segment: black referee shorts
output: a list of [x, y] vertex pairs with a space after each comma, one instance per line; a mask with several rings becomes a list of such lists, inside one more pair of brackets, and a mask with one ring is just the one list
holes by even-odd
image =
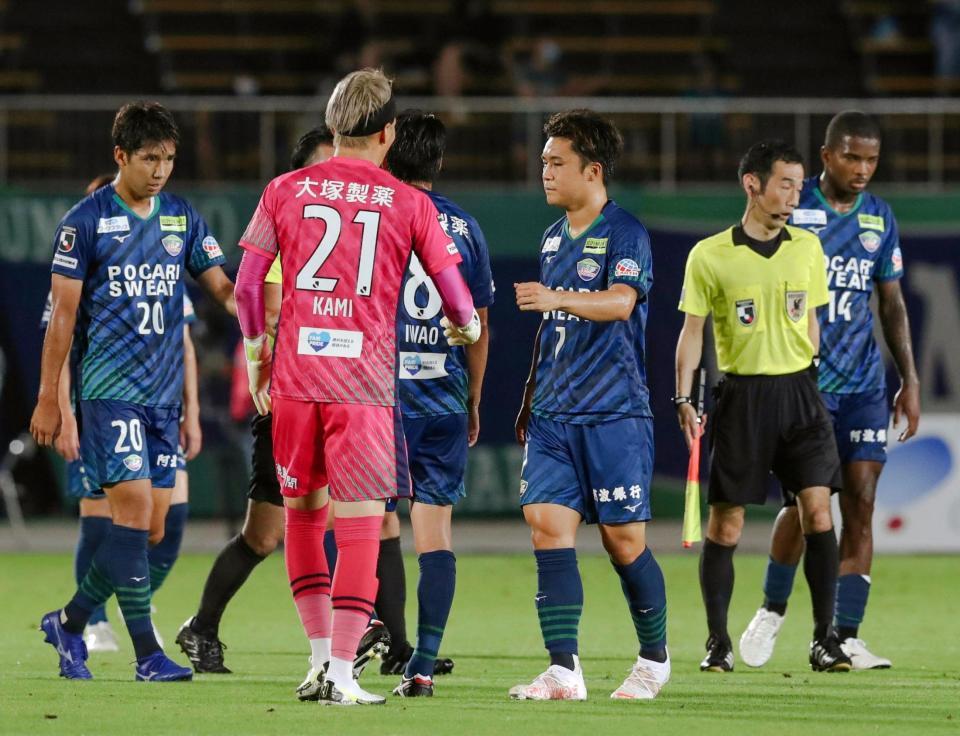
[[711, 422], [712, 431], [710, 437], [711, 459], [708, 502], [741, 505], [766, 503], [766, 478], [771, 471], [779, 480], [782, 488], [799, 491], [814, 486], [825, 486], [838, 491], [841, 485], [840, 463], [832, 421], [822, 402], [813, 371], [806, 371], [778, 376], [745, 376], [727, 375], [717, 388], [717, 399]]
[[253, 439], [252, 460], [252, 467], [248, 495], [249, 500], [260, 502], [267, 502], [277, 506], [283, 506], [283, 499], [277, 478], [273, 453], [272, 430], [272, 413], [265, 416], [256, 414], [251, 421], [251, 427]]

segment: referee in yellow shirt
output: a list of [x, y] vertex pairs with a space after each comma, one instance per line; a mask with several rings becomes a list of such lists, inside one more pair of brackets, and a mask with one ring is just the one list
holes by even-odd
[[766, 479], [771, 470], [785, 488], [801, 490], [796, 493], [806, 545], [804, 570], [811, 592], [815, 625], [809, 660], [814, 671], [845, 671], [852, 667], [832, 630], [839, 553], [831, 516], [830, 493], [841, 485], [839, 457], [831, 421], [818, 392], [813, 362], [820, 344], [816, 308], [829, 302], [824, 257], [819, 239], [808, 231], [785, 224], [799, 201], [804, 172], [801, 155], [791, 146], [775, 140], [753, 145], [740, 162], [738, 175], [748, 201], [740, 224], [699, 242], [689, 253], [679, 307], [686, 315], [676, 351], [676, 409], [688, 446], [701, 429], [690, 397], [694, 371], [701, 362], [704, 323], [711, 313], [719, 368], [725, 375], [716, 390], [716, 404], [711, 421], [710, 513], [700, 564], [700, 583], [708, 621], [707, 654], [700, 667], [703, 671], [728, 672], [733, 670], [733, 652], [727, 628], [727, 615], [734, 582], [733, 554], [742, 532], [746, 504], [763, 504], [766, 499]]

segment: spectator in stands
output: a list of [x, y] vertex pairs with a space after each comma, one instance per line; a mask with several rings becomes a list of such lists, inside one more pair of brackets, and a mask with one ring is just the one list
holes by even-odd
[[931, 22], [931, 37], [935, 50], [935, 72], [939, 85], [939, 91], [944, 94], [960, 88], [960, 0], [934, 0]]

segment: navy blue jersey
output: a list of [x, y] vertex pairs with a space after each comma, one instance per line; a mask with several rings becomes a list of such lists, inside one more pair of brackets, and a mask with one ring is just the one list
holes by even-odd
[[[411, 260], [403, 282], [398, 313], [398, 362], [399, 398], [403, 416], [414, 418], [467, 413], [468, 381], [465, 351], [463, 347], [449, 347], [439, 323], [442, 317], [440, 296], [433, 282], [426, 274], [416, 254], [411, 254]], [[460, 271], [470, 290], [476, 308], [490, 307], [494, 300], [494, 287], [486, 241], [476, 220], [450, 200], [434, 192], [426, 192], [437, 209], [441, 226], [454, 243], [462, 259]]]
[[552, 289], [589, 292], [605, 290], [620, 282], [637, 289], [638, 298], [630, 318], [624, 321], [592, 322], [558, 310], [544, 313], [538, 352], [536, 384], [532, 410], [536, 414], [559, 421], [580, 424], [595, 424], [627, 417], [651, 416], [645, 366], [645, 330], [648, 308], [647, 295], [652, 284], [652, 258], [648, 232], [638, 220], [611, 200], [607, 202], [597, 220], [583, 233], [574, 239], [570, 236], [565, 216], [545, 231], [540, 253], [541, 283]]
[[820, 238], [825, 256], [830, 302], [818, 312], [821, 330], [819, 380], [820, 391], [843, 394], [871, 392], [885, 387], [884, 367], [873, 333], [873, 316], [869, 304], [874, 282], [899, 279], [904, 272], [897, 224], [888, 203], [868, 192], [861, 193], [849, 212], [839, 213], [832, 209], [820, 189], [818, 177], [811, 177], [804, 182], [799, 205], [792, 215], [791, 223], [815, 233]]
[[223, 252], [202, 218], [188, 202], [174, 195], [161, 193], [154, 198], [150, 215], [141, 219], [116, 194], [113, 185], [105, 186], [79, 202], [65, 216], [56, 231], [52, 273], [83, 280], [75, 337], [80, 363], [76, 387], [80, 400], [113, 399], [153, 407], [180, 406], [182, 391], [182, 342], [185, 294], [182, 273], [184, 266], [195, 278], [208, 268], [224, 262]]

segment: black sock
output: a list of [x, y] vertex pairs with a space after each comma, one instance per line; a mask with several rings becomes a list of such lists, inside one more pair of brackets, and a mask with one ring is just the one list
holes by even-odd
[[806, 547], [804, 558], [804, 572], [811, 594], [815, 627], [813, 636], [814, 640], [821, 640], [829, 634], [834, 614], [839, 560], [838, 545], [833, 528], [827, 531], [805, 535]]
[[765, 596], [762, 607], [767, 610], [779, 614], [780, 616], [784, 616], [787, 609], [787, 602], [777, 603], [772, 602], [767, 598]]
[[409, 648], [405, 616], [406, 584], [400, 537], [380, 540], [377, 568], [377, 576], [379, 583], [375, 604], [376, 617], [383, 621], [391, 637], [391, 651], [396, 652]]
[[709, 632], [729, 643], [729, 636], [727, 630], [727, 615], [734, 585], [734, 576], [733, 555], [737, 545], [725, 546], [706, 539], [704, 542], [700, 559], [700, 582], [703, 600], [706, 609]]
[[246, 543], [241, 534], [237, 534], [220, 552], [206, 580], [199, 609], [191, 627], [197, 632], [217, 637], [221, 618], [229, 602], [244, 583], [254, 568], [266, 558], [259, 555]]
[[567, 653], [550, 653], [550, 665], [559, 665], [571, 671], [575, 671], [574, 655]]

